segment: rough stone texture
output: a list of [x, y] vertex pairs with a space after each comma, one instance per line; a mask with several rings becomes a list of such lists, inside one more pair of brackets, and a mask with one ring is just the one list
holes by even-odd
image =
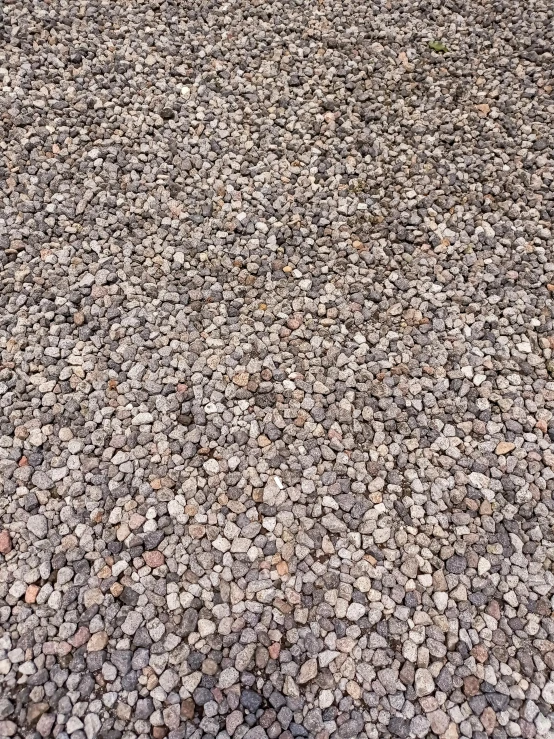
[[554, 326], [552, 6], [544, 0], [452, 3], [331, 0], [118, 3], [12, 0], [2, 8], [0, 227], [0, 735], [84, 739], [338, 739], [551, 737], [554, 696], [553, 544], [554, 436]]

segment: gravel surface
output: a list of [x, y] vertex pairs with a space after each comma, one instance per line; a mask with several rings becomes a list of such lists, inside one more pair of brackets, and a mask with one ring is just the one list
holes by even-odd
[[138, 2], [15, 0], [4, 5], [1, 33], [0, 420], [0, 736], [68, 739], [332, 739], [553, 737], [554, 679], [554, 356], [553, 137], [553, 6], [545, 0], [449, 1]]

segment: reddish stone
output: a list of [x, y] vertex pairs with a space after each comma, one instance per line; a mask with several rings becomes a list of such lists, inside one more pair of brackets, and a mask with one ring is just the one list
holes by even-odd
[[492, 734], [496, 725], [496, 716], [494, 711], [491, 706], [487, 706], [482, 713], [480, 717], [481, 723], [482, 723], [486, 733], [490, 736]]
[[34, 584], [30, 584], [27, 588], [25, 595], [25, 602], [28, 604], [34, 604], [40, 590], [40, 587]]
[[212, 688], [212, 693], [216, 702], [221, 703], [225, 697], [221, 689], [217, 687]]
[[32, 724], [36, 723], [43, 714], [49, 710], [49, 705], [45, 702], [40, 703], [35, 703], [30, 705], [27, 711], [27, 721]]
[[56, 649], [55, 651], [56, 655], [60, 657], [69, 654], [72, 650], [71, 645], [66, 641], [56, 642]]
[[476, 696], [479, 692], [480, 681], [475, 675], [471, 675], [464, 678], [464, 685], [463, 690], [466, 697], [471, 697]]
[[76, 632], [68, 641], [74, 648], [78, 648], [87, 642], [90, 636], [90, 633], [88, 628], [82, 625]]
[[477, 644], [472, 648], [471, 653], [478, 662], [483, 663], [487, 661], [488, 655], [488, 651], [483, 644]]
[[10, 533], [6, 530], [2, 530], [0, 533], [0, 554], [4, 555], [10, 552], [12, 548], [12, 543]]
[[193, 698], [188, 698], [183, 700], [181, 704], [181, 717], [188, 720], [192, 720], [194, 716], [195, 710], [195, 704]]
[[131, 530], [134, 530], [140, 528], [146, 520], [145, 517], [137, 513], [132, 513], [129, 519], [128, 525]]
[[271, 645], [268, 650], [269, 654], [272, 659], [277, 659], [279, 655], [280, 651], [280, 644], [276, 642]]
[[489, 604], [486, 609], [486, 613], [491, 616], [497, 620], [500, 620], [501, 612], [500, 607], [498, 601], [493, 600]]
[[159, 550], [153, 550], [144, 552], [142, 556], [146, 564], [153, 569], [159, 567], [165, 563], [165, 557]]

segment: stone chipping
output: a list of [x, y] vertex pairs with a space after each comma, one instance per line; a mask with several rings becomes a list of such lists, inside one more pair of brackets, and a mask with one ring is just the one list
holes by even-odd
[[544, 0], [355, 2], [351, 0], [87, 2], [7, 0], [0, 26], [0, 736], [27, 739], [413, 739], [551, 739], [554, 735], [554, 299], [553, 6]]

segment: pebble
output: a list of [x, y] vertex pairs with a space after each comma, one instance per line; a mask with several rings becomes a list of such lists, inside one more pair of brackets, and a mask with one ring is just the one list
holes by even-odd
[[12, 542], [10, 534], [7, 530], [2, 530], [4, 531], [0, 531], [0, 554], [7, 555], [12, 549]]
[[504, 455], [508, 454], [516, 448], [515, 443], [503, 441], [498, 443], [494, 452], [498, 455]]
[[348, 607], [346, 614], [347, 618], [352, 621], [357, 621], [364, 616], [366, 612], [366, 608], [362, 604], [358, 603], [351, 603]]
[[430, 722], [430, 726], [432, 730], [435, 734], [440, 735], [444, 734], [448, 728], [450, 721], [449, 717], [444, 711], [439, 709], [431, 712], [428, 716]]
[[227, 715], [225, 724], [227, 732], [231, 737], [235, 733], [236, 729], [243, 724], [244, 717], [242, 712], [235, 710]]
[[[247, 731], [245, 735], [244, 733], [243, 739], [267, 739], [268, 737], [267, 733], [263, 728], [259, 726], [255, 726]], [[281, 733], [281, 738], [283, 735]]]
[[216, 629], [215, 623], [207, 619], [199, 619], [197, 626], [201, 637], [205, 637], [211, 634], [215, 633]]
[[429, 670], [421, 668], [415, 671], [415, 686], [416, 694], [419, 698], [433, 693], [435, 689], [435, 684], [432, 676]]
[[256, 713], [256, 712], [260, 707], [262, 703], [263, 699], [259, 694], [252, 690], [247, 689], [242, 691], [240, 701], [241, 705], [246, 709], [252, 713]]
[[156, 550], [144, 552], [143, 557], [145, 562], [148, 566], [152, 568], [156, 568], [161, 566], [165, 563], [165, 558], [163, 554]]
[[233, 667], [229, 667], [223, 670], [222, 670], [219, 676], [219, 687], [222, 689], [228, 689], [239, 681], [240, 675], [238, 671]]
[[550, 705], [554, 706], [554, 682], [547, 682], [542, 689], [542, 696], [546, 703]]
[[416, 2], [220, 3], [37, 4], [16, 0], [9, 5], [0, 71], [4, 128], [0, 252], [0, 555], [0, 735], [116, 739], [291, 739], [520, 737], [549, 737], [553, 701], [552, 534], [554, 519], [554, 357], [552, 225], [552, 55], [549, 5], [514, 3], [437, 5], [424, 15]]
[[150, 424], [153, 422], [154, 418], [153, 414], [148, 412], [142, 412], [137, 414], [137, 415], [133, 417], [132, 423], [137, 426]]
[[38, 514], [29, 516], [27, 523], [27, 528], [33, 535], [39, 539], [43, 539], [46, 537], [48, 529], [48, 524], [47, 520], [45, 516], [41, 514]]
[[181, 702], [180, 713], [181, 717], [185, 719], [190, 721], [194, 718], [195, 710], [195, 704], [192, 698], [188, 698]]
[[465, 572], [467, 565], [467, 561], [466, 557], [459, 555], [454, 555], [446, 560], [446, 570], [450, 573], [459, 575]]
[[88, 641], [87, 646], [87, 650], [90, 652], [97, 652], [103, 650], [107, 644], [109, 639], [108, 634], [104, 631], [100, 631], [92, 635]]
[[318, 675], [317, 659], [309, 659], [301, 666], [298, 678], [298, 682], [301, 684], [308, 682], [312, 680]]

